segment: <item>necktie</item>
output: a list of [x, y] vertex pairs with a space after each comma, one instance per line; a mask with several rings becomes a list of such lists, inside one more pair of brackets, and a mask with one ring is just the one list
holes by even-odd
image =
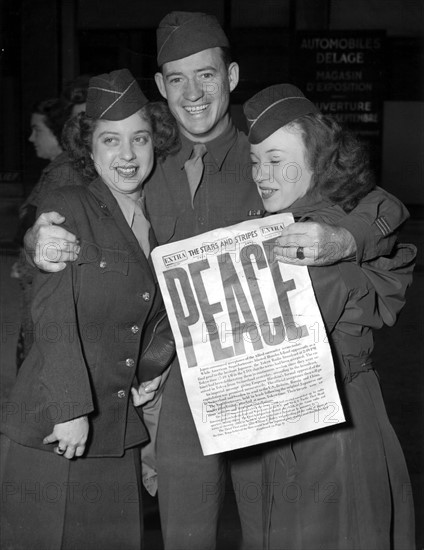
[[142, 208], [140, 203], [141, 199], [135, 203], [135, 207], [133, 219], [131, 226], [131, 228], [139, 243], [144, 253], [148, 259], [150, 251], [149, 234], [150, 224], [144, 215]]
[[189, 184], [192, 202], [193, 206], [194, 197], [202, 177], [204, 168], [203, 157], [207, 151], [205, 143], [196, 143], [194, 145], [192, 154], [189, 160], [185, 162], [184, 166]]

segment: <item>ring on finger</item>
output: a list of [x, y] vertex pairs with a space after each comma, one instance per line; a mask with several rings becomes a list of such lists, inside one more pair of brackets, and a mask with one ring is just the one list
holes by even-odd
[[297, 259], [302, 260], [305, 258], [304, 253], [304, 248], [300, 246], [298, 247], [297, 248], [296, 255]]
[[64, 454], [66, 449], [63, 449], [60, 447], [57, 448], [57, 453], [60, 454]]

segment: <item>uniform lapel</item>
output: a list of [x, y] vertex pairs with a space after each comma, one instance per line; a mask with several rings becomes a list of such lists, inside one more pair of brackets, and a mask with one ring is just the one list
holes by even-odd
[[114, 223], [121, 232], [126, 245], [126, 249], [130, 250], [133, 257], [144, 265], [149, 262], [146, 258], [132, 230], [129, 226], [115, 198], [104, 182], [99, 177], [91, 183], [89, 189], [95, 198], [99, 206], [99, 219], [106, 224]]

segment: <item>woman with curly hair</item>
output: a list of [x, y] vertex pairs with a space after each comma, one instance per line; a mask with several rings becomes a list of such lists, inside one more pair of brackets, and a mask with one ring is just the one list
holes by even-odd
[[[44, 168], [38, 181], [19, 209], [19, 229], [16, 239], [21, 247], [25, 231], [34, 224], [36, 211], [45, 198], [57, 188], [69, 185], [85, 185], [89, 182], [74, 168], [67, 153], [63, 148], [62, 133], [65, 124], [72, 112], [72, 104], [62, 98], [52, 98], [34, 103], [31, 116], [31, 132], [29, 141], [33, 144], [38, 157], [50, 161], [48, 165]], [[34, 339], [34, 329], [31, 318], [30, 307], [33, 277], [35, 276], [35, 269], [26, 262], [24, 251], [21, 250], [19, 258], [12, 268], [12, 277], [18, 279], [23, 292], [22, 317], [21, 326], [16, 355], [17, 368], [19, 369], [30, 349]]]
[[[408, 472], [401, 448], [387, 416], [377, 376], [371, 356], [373, 345], [373, 329], [393, 324], [404, 303], [405, 290], [411, 281], [415, 248], [411, 245], [397, 245], [390, 257], [382, 257], [361, 266], [353, 262], [343, 262], [328, 266], [308, 268], [327, 333], [318, 337], [328, 338], [332, 351], [337, 382], [346, 422], [340, 425], [329, 424], [328, 428], [280, 441], [267, 448], [264, 455], [265, 507], [265, 548], [275, 550], [354, 550], [414, 549], [414, 516]], [[291, 212], [296, 221], [321, 221], [334, 225], [375, 187], [364, 147], [350, 132], [342, 129], [335, 119], [323, 115], [295, 86], [283, 84], [272, 86], [258, 93], [244, 105], [244, 111], [248, 120], [253, 176], [266, 210], [271, 213]], [[298, 259], [302, 259], [302, 247], [297, 248]]]
[[[161, 375], [173, 358], [174, 348], [157, 282], [152, 272], [149, 256], [155, 241], [143, 210], [142, 185], [153, 168], [156, 152], [159, 158], [178, 145], [176, 128], [166, 106], [149, 104], [129, 70], [123, 69], [91, 78], [85, 112], [70, 120], [65, 132], [69, 154], [89, 178], [97, 176], [88, 187], [65, 187], [51, 193], [40, 206], [39, 212], [55, 211], [64, 217], [66, 228], [78, 236], [80, 243], [79, 259], [57, 273], [38, 272], [34, 282], [32, 312], [36, 335], [35, 342], [22, 366], [6, 406], [11, 414], [3, 415], [2, 431], [6, 437], [8, 449], [3, 458], [3, 486], [11, 488], [2, 505], [2, 540], [4, 547], [31, 549], [141, 549], [142, 513], [140, 494], [140, 448], [148, 439], [140, 406], [152, 399], [161, 381]], [[34, 499], [25, 492], [35, 487], [38, 492]]]
[[61, 98], [52, 98], [37, 103], [33, 106], [31, 118], [31, 133], [28, 141], [33, 143], [37, 157], [51, 161], [49, 165], [44, 169], [40, 179], [24, 203], [23, 208], [30, 212], [24, 214], [30, 217], [26, 222], [26, 228], [30, 227], [35, 221], [35, 212], [47, 194], [59, 187], [69, 185], [81, 185], [88, 182], [84, 180], [81, 174], [75, 171], [63, 146], [62, 134], [65, 124], [72, 114], [72, 104]]

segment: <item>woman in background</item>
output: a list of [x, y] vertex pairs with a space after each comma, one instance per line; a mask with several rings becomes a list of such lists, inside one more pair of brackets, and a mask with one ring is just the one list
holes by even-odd
[[25, 225], [31, 226], [35, 220], [35, 211], [48, 194], [59, 187], [70, 185], [83, 185], [89, 183], [74, 167], [69, 158], [68, 153], [64, 150], [62, 140], [62, 132], [65, 124], [72, 114], [73, 104], [62, 99], [56, 98], [42, 101], [34, 105], [31, 116], [31, 133], [29, 140], [34, 146], [37, 157], [50, 161], [48, 165], [43, 171], [38, 182], [22, 206], [21, 211], [21, 217], [25, 219]]
[[[31, 132], [29, 140], [34, 146], [37, 157], [50, 162], [43, 170], [39, 180], [20, 208], [19, 213], [19, 232], [17, 239], [21, 248], [23, 237], [27, 229], [34, 224], [36, 211], [44, 199], [57, 188], [69, 185], [86, 185], [89, 181], [76, 171], [63, 147], [62, 140], [62, 131], [65, 124], [72, 113], [73, 104], [58, 98], [53, 98], [36, 103], [33, 107], [31, 117]], [[21, 249], [18, 261], [13, 265], [11, 276], [18, 279], [23, 292], [21, 328], [18, 340], [16, 359], [18, 370], [29, 351], [35, 337], [30, 311], [32, 284], [36, 270], [26, 262], [24, 253]]]

